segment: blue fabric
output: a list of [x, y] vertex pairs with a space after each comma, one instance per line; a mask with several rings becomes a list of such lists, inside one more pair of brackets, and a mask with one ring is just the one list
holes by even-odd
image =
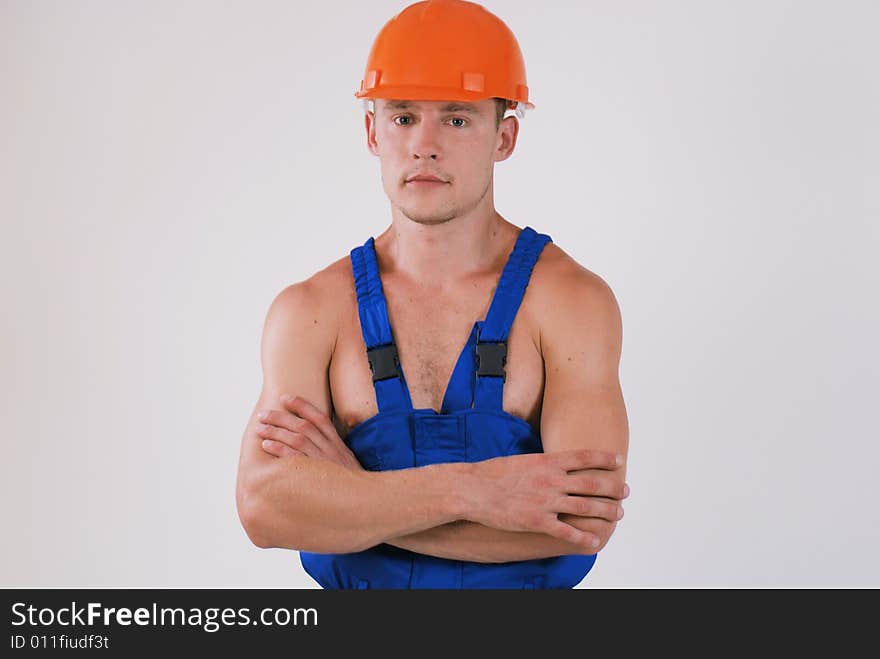
[[[402, 369], [398, 366], [399, 375], [374, 382], [379, 413], [352, 427], [345, 441], [365, 469], [378, 471], [409, 468], [447, 462], [474, 462], [505, 455], [541, 452], [543, 448], [538, 432], [526, 421], [502, 410], [503, 376], [477, 375], [477, 342], [506, 342], [536, 261], [550, 237], [526, 226], [519, 234], [498, 283], [486, 319], [476, 322], [459, 356], [443, 400], [440, 414], [432, 409], [414, 409]], [[597, 555], [572, 555], [503, 563], [485, 563], [444, 559], [405, 550], [383, 543], [364, 551], [344, 554], [299, 553], [304, 570], [326, 589], [430, 589], [571, 588], [579, 584], [593, 566]], [[351, 251], [361, 327], [367, 350], [394, 343], [375, 253], [373, 237]]]

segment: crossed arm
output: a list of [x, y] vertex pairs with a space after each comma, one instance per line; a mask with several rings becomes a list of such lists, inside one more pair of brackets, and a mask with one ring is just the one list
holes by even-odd
[[[252, 418], [244, 438], [237, 491], [240, 515], [250, 537], [260, 546], [283, 546], [314, 551], [356, 551], [383, 542], [413, 551], [445, 558], [483, 562], [503, 562], [598, 551], [607, 544], [623, 511], [625, 465], [614, 464], [613, 455], [627, 456], [628, 438], [626, 412], [617, 376], [622, 334], [619, 310], [611, 290], [593, 274], [573, 278], [559, 292], [569, 312], [540, 335], [546, 373], [541, 425], [544, 455], [501, 458], [478, 465], [450, 464], [386, 472], [365, 472], [342, 441], [328, 416], [302, 394], [281, 402], [278, 388], [259, 402], [256, 411], [268, 412], [262, 423]], [[302, 315], [303, 290], [293, 294], [289, 289], [273, 303], [264, 338], [264, 350], [289, 314]], [[302, 533], [282, 532], [291, 514]], [[332, 513], [326, 499], [332, 490]], [[323, 538], [312, 545], [307, 536]]]

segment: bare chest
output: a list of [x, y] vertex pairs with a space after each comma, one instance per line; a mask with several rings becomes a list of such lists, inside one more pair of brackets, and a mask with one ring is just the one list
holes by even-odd
[[[388, 313], [396, 346], [414, 408], [440, 410], [454, 369], [476, 321], [484, 319], [493, 290], [491, 281], [486, 286], [476, 285], [468, 290], [441, 295], [396, 286], [390, 281], [384, 284]], [[353, 290], [351, 298], [343, 311], [336, 344], [329, 370], [329, 379], [336, 424], [343, 438], [353, 426], [377, 414], [378, 408]], [[529, 315], [526, 297], [520, 307], [509, 334], [506, 373], [502, 409], [539, 427], [544, 384], [544, 366], [537, 339], [537, 330]]]

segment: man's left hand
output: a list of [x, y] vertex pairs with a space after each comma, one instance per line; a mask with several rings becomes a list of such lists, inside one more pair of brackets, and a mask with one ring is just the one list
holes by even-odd
[[308, 401], [298, 396], [292, 397], [286, 395], [281, 397], [282, 410], [264, 410], [262, 416], [258, 415], [257, 433], [263, 440], [262, 447], [266, 452], [278, 457], [300, 455], [332, 461], [348, 469], [363, 470], [356, 457], [339, 436], [331, 419]]

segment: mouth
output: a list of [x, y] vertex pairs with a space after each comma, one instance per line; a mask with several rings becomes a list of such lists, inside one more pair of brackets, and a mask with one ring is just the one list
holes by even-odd
[[437, 175], [429, 173], [418, 173], [405, 180], [405, 183], [410, 184], [443, 184], [448, 182]]
[[418, 188], [424, 188], [439, 187], [447, 184], [446, 182], [437, 180], [419, 179], [414, 179], [412, 180], [406, 181], [406, 185], [414, 186]]
[[436, 190], [448, 183], [440, 178], [431, 174], [418, 174], [405, 181], [405, 185], [417, 190], [426, 191]]

